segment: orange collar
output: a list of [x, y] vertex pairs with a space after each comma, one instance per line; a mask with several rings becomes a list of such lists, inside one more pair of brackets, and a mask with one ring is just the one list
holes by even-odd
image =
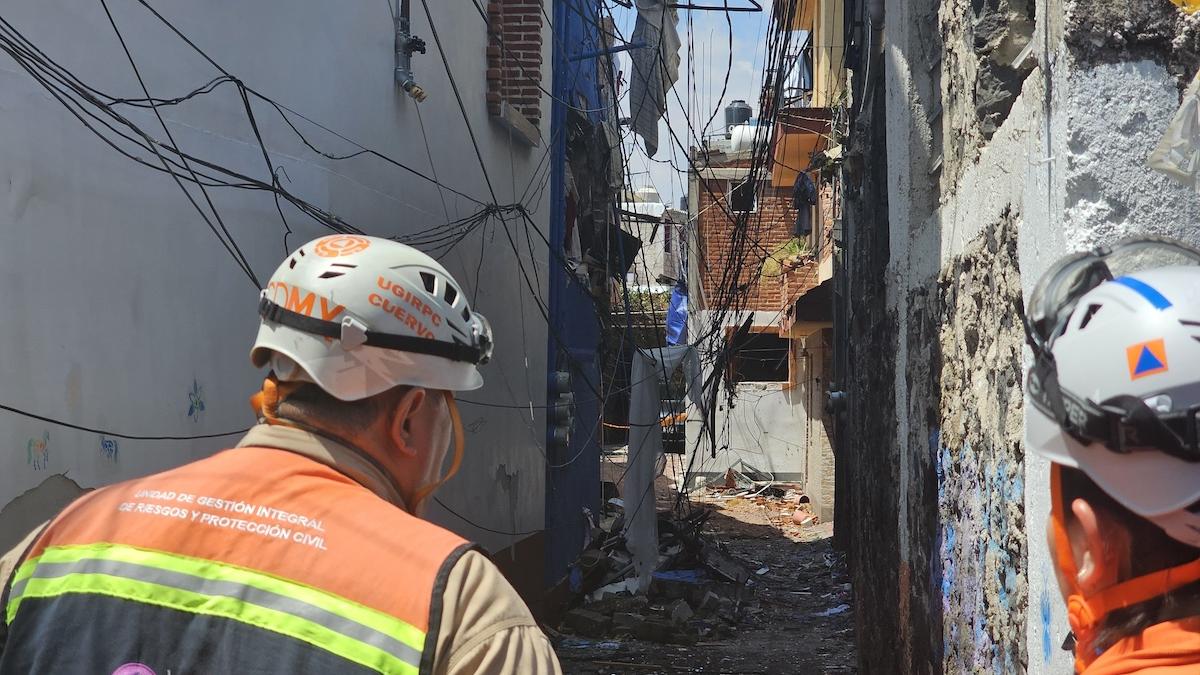
[[1101, 655], [1083, 672], [1087, 675], [1176, 675], [1200, 671], [1200, 616], [1157, 624], [1144, 630], [1141, 634], [1119, 640]]
[[1119, 583], [1092, 596], [1085, 596], [1075, 584], [1078, 573], [1066, 528], [1065, 507], [1061, 484], [1061, 465], [1053, 464], [1051, 470], [1051, 489], [1052, 511], [1050, 525], [1053, 529], [1058, 563], [1064, 576], [1072, 586], [1067, 603], [1068, 622], [1076, 639], [1076, 673], [1092, 672], [1089, 668], [1096, 659], [1094, 640], [1097, 627], [1107, 614], [1115, 610], [1135, 605], [1165, 594], [1200, 579], [1200, 559], [1178, 566]]

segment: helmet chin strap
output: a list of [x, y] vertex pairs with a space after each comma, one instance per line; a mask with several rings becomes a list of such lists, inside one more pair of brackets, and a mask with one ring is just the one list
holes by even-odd
[[300, 381], [279, 381], [272, 371], [265, 380], [262, 389], [250, 397], [250, 404], [258, 418], [269, 424], [299, 428], [297, 425], [278, 417], [278, 409], [281, 402], [289, 395], [305, 383]]
[[1062, 488], [1062, 475], [1061, 464], [1051, 464], [1051, 491], [1052, 507], [1051, 522], [1058, 566], [1070, 587], [1067, 601], [1068, 621], [1076, 640], [1075, 655], [1075, 668], [1077, 673], [1082, 673], [1098, 655], [1095, 651], [1096, 631], [1104, 617], [1113, 611], [1135, 605], [1165, 594], [1200, 579], [1200, 559], [1119, 583], [1088, 597], [1079, 586], [1078, 571], [1066, 526], [1065, 509]]
[[420, 504], [454, 476], [460, 469], [464, 453], [465, 439], [460, 416], [453, 393], [449, 391], [443, 391], [453, 427], [454, 454], [450, 469], [444, 476], [427, 485], [418, 488], [413, 498], [411, 510], [415, 512]]

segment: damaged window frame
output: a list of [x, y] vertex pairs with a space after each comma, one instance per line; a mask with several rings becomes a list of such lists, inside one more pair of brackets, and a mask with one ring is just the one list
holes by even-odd
[[[740, 335], [732, 331], [725, 338], [730, 342], [729, 378], [730, 384], [774, 384], [787, 387], [793, 382], [793, 339], [780, 334], [776, 328], [764, 326], [753, 328], [747, 333]], [[770, 350], [779, 349], [781, 358], [777, 362], [772, 358], [757, 358], [740, 356], [747, 348]], [[745, 375], [742, 365], [745, 360], [757, 363], [755, 367], [765, 372], [768, 368], [774, 370], [773, 379], [762, 379], [757, 371], [753, 377]], [[751, 347], [756, 340], [778, 340], [781, 345], [769, 347]], [[741, 345], [731, 342], [740, 337]], [[780, 370], [783, 376], [778, 377]]]

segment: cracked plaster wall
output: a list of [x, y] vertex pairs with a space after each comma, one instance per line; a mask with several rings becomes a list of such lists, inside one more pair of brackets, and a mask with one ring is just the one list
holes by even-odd
[[15, 497], [0, 510], [0, 556], [23, 539], [26, 535], [87, 490], [64, 474], [54, 474], [47, 477], [36, 486]]
[[[890, 317], [875, 323], [871, 341], [849, 346], [852, 356], [878, 348], [873, 364], [892, 385], [883, 397], [876, 376], [850, 382], [852, 405], [858, 397], [893, 414], [895, 454], [875, 460], [897, 474], [898, 493], [858, 497], [853, 507], [881, 515], [877, 500], [896, 499], [899, 562], [893, 563], [890, 537], [856, 565], [855, 585], [885, 578], [880, 565], [897, 564], [900, 593], [893, 611], [886, 596], [859, 599], [881, 624], [898, 628], [898, 644], [860, 625], [863, 672], [876, 672], [886, 649], [901, 659], [885, 672], [1070, 672], [1070, 656], [1057, 649], [1068, 629], [1044, 542], [1048, 497], [1048, 466], [1024, 448], [1021, 373], [1028, 356], [1022, 346], [1019, 306], [1049, 264], [1068, 253], [1137, 233], [1165, 234], [1200, 243], [1200, 198], [1145, 167], [1144, 161], [1178, 105], [1180, 90], [1196, 71], [1199, 18], [1186, 16], [1167, 0], [1039, 0], [1031, 6], [1023, 2], [947, 0], [938, 8], [943, 42], [943, 101], [930, 100], [928, 42], [919, 25], [927, 2], [887, 0], [885, 55], [888, 259], [884, 290], [851, 286], [853, 302], [870, 304], [882, 292], [884, 308], [851, 309], [851, 315]], [[1021, 64], [1024, 78], [1006, 90], [1005, 108], [981, 114], [978, 76], [982, 62], [1010, 57], [1019, 43], [1032, 46]], [[978, 42], [980, 13], [1024, 14], [1004, 24], [1019, 33]], [[939, 103], [943, 108], [943, 149], [926, 124]], [[859, 280], [874, 262], [851, 259], [849, 277]], [[852, 228], [859, 249], [875, 246], [874, 233]], [[889, 433], [867, 429], [856, 433], [877, 443], [888, 441]], [[942, 159], [941, 179], [928, 169]], [[851, 490], [866, 485], [850, 475]], [[847, 199], [848, 213], [862, 207]]]
[[938, 534], [944, 672], [1022, 673], [1026, 671], [1025, 624], [1027, 597], [1025, 574], [1027, 539], [1024, 512], [1024, 464], [1021, 379], [1022, 303], [1014, 217], [1008, 212], [1002, 221], [989, 227], [943, 270], [938, 285], [940, 363], [939, 424], [930, 437], [930, 449], [936, 448]]

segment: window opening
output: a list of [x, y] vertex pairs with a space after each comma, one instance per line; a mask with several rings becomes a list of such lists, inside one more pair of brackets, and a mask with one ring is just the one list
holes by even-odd
[[748, 382], [789, 382], [790, 339], [771, 333], [749, 333], [735, 337], [731, 347], [732, 355], [731, 362], [732, 378], [735, 383]]
[[730, 181], [730, 188], [728, 198], [732, 212], [756, 212], [756, 186], [754, 178], [747, 178], [743, 180]]

